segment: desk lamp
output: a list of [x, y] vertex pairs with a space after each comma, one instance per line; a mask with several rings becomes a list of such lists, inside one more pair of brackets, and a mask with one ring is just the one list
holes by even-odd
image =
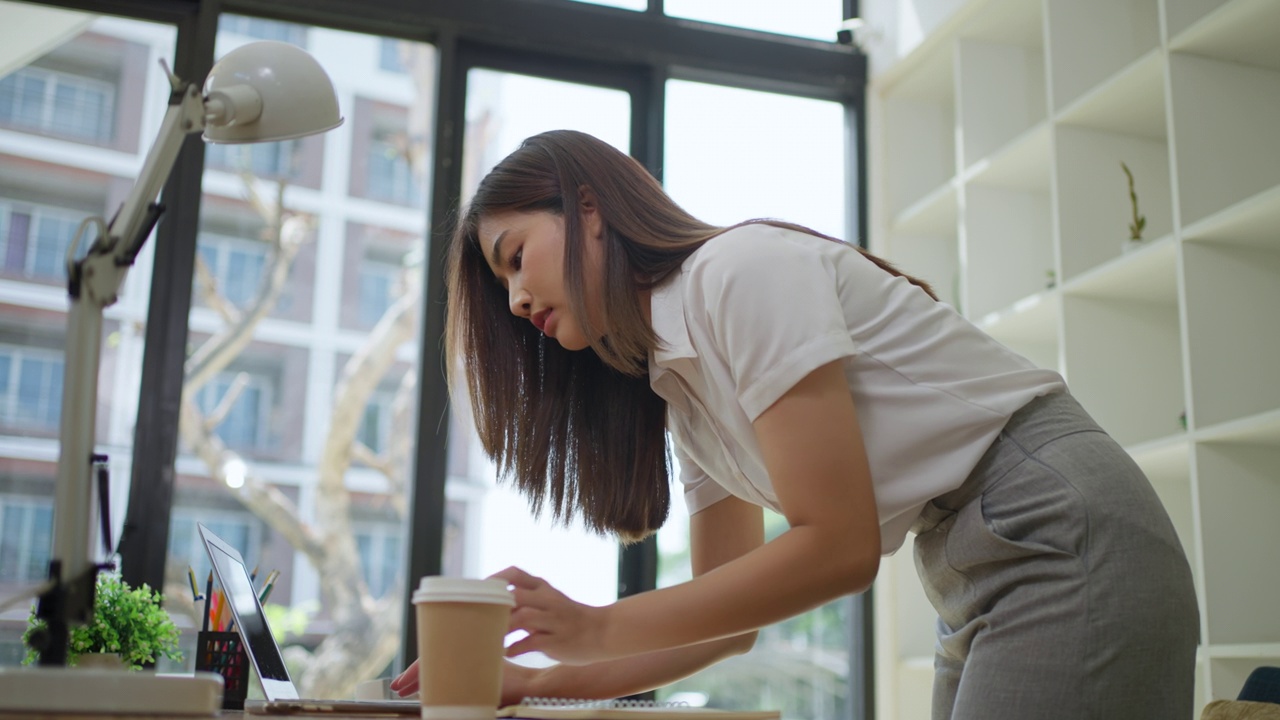
[[[187, 135], [202, 131], [205, 141], [232, 143], [279, 141], [325, 132], [342, 124], [334, 89], [325, 72], [310, 54], [286, 42], [263, 41], [246, 44], [225, 55], [211, 70], [203, 87], [181, 80], [165, 67], [172, 89], [168, 109], [136, 183], [110, 224], [94, 217], [83, 221], [67, 254], [69, 308], [54, 517], [54, 544], [49, 574], [36, 612], [48, 625], [39, 668], [0, 668], [0, 711], [46, 711], [83, 713], [216, 714], [221, 704], [221, 677], [211, 673], [177, 676], [65, 668], [69, 626], [92, 621], [95, 579], [102, 566], [90, 559], [92, 478], [106, 458], [94, 454], [96, 399], [104, 308], [115, 303], [128, 271], [165, 208], [156, 202]], [[82, 234], [92, 224], [99, 233], [82, 258], [75, 259]]]

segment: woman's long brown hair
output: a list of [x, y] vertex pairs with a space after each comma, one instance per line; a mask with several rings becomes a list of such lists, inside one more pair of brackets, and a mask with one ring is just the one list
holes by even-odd
[[[670, 469], [665, 436], [666, 404], [650, 387], [646, 362], [659, 341], [640, 308], [641, 291], [659, 286], [702, 244], [729, 228], [706, 224], [679, 208], [640, 163], [593, 136], [561, 129], [530, 137], [485, 177], [458, 221], [448, 253], [446, 350], [449, 370], [462, 369], [481, 442], [502, 477], [512, 477], [537, 513], [549, 506], [555, 520], [568, 521], [578, 512], [592, 531], [615, 533], [626, 542], [640, 539], [659, 529], [668, 514]], [[566, 236], [564, 273], [572, 314], [579, 320], [593, 352], [569, 352], [510, 311], [506, 290], [495, 279], [479, 245], [478, 226], [482, 217], [505, 211], [553, 213], [562, 219]], [[602, 327], [594, 327], [586, 305], [580, 199], [583, 192], [592, 194], [605, 236]], [[825, 237], [804, 227], [773, 221], [769, 223]], [[864, 253], [888, 272], [902, 275], [886, 262]], [[927, 284], [908, 277], [932, 296]]]

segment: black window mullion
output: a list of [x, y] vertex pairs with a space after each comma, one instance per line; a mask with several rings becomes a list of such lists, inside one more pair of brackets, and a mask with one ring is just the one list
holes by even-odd
[[[430, 206], [431, 210], [427, 255], [424, 270], [421, 343], [418, 384], [419, 388], [416, 455], [410, 486], [408, 564], [407, 586], [426, 575], [438, 575], [442, 572], [446, 510], [447, 461], [450, 408], [446, 367], [442, 344], [445, 322], [445, 255], [450, 234], [450, 221], [461, 194], [461, 175], [465, 118], [466, 69], [460, 62], [458, 40], [451, 32], [436, 38], [437, 68], [437, 95], [432, 162]], [[417, 655], [416, 621], [411, 604], [406, 603], [401, 646], [401, 668]]]
[[[155, 588], [163, 587], [179, 434], [180, 403], [184, 378], [189, 313], [194, 270], [204, 156], [202, 138], [188, 135], [160, 198], [166, 209], [155, 232], [154, 267], [165, 269], [152, 275], [138, 411], [135, 428], [129, 501], [120, 546], [123, 579], [135, 586], [144, 582]], [[201, 83], [213, 64], [218, 1], [206, 0], [198, 6], [174, 3], [171, 7], [190, 7], [191, 11], [178, 22], [174, 73], [185, 79]]]
[[[658, 181], [662, 182], [662, 169], [664, 165], [666, 73], [664, 68], [652, 67], [646, 69], [641, 78], [642, 85], [632, 92], [631, 125], [631, 154], [643, 164]], [[620, 546], [618, 562], [618, 597], [626, 597], [656, 588], [659, 558], [656, 534], [639, 543]], [[651, 0], [650, 10], [657, 4], [660, 10], [661, 0]], [[646, 693], [645, 699], [651, 698], [653, 693]]]

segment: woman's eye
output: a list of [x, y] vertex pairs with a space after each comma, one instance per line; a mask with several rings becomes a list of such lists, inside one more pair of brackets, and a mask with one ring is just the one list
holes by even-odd
[[522, 248], [513, 255], [510, 262], [512, 269], [517, 271], [521, 270], [523, 249]]

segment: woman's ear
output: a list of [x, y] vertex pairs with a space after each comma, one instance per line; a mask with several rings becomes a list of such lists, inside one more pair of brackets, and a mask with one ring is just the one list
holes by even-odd
[[598, 201], [596, 194], [589, 186], [584, 185], [579, 188], [579, 211], [585, 237], [595, 239], [603, 238], [603, 222], [599, 212]]

